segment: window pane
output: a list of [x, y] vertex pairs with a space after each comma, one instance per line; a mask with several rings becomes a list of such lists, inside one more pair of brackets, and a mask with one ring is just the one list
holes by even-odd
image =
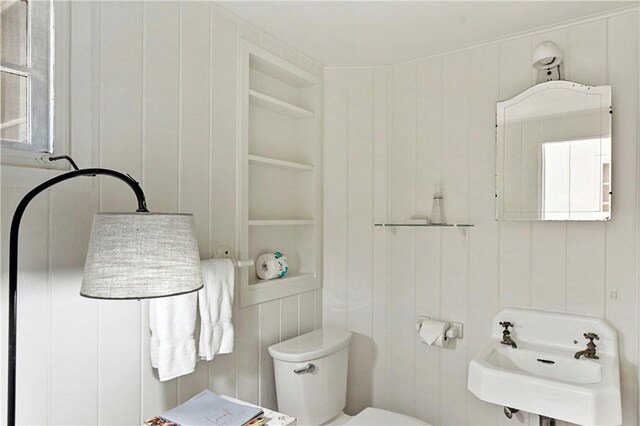
[[27, 8], [28, 2], [19, 0], [0, 0], [0, 5], [1, 15], [0, 26], [1, 44], [0, 57], [2, 61], [25, 66], [27, 65]]
[[1, 71], [0, 78], [0, 139], [24, 143], [28, 143], [27, 136], [27, 77]]

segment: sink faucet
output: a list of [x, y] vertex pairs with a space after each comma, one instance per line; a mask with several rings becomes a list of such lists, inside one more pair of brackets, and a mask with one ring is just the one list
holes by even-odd
[[575, 359], [578, 359], [583, 356], [589, 359], [599, 359], [599, 356], [596, 355], [596, 346], [593, 342], [594, 339], [599, 341], [599, 336], [596, 334], [591, 332], [589, 333], [584, 333], [583, 336], [590, 341], [587, 344], [587, 349], [580, 351], [576, 352], [574, 356]]
[[517, 348], [517, 344], [512, 339], [510, 334], [509, 327], [514, 327], [513, 323], [506, 321], [502, 322], [499, 322], [499, 325], [505, 328], [503, 332], [503, 339], [500, 343], [502, 344], [509, 345], [513, 348]]

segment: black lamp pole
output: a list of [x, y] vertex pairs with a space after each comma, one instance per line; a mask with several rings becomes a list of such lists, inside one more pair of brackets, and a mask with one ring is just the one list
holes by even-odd
[[137, 212], [148, 212], [146, 205], [145, 196], [139, 184], [130, 176], [111, 169], [97, 168], [78, 169], [76, 165], [69, 156], [49, 157], [53, 161], [64, 159], [69, 161], [75, 170], [62, 174], [44, 182], [36, 187], [24, 196], [17, 207], [12, 220], [10, 231], [9, 272], [9, 311], [8, 350], [8, 384], [7, 407], [7, 426], [15, 426], [16, 402], [16, 354], [17, 332], [17, 303], [18, 259], [18, 238], [21, 219], [26, 208], [32, 199], [38, 194], [56, 184], [80, 176], [89, 176], [94, 177], [98, 175], [110, 176], [121, 180], [128, 184], [135, 194], [138, 204]]

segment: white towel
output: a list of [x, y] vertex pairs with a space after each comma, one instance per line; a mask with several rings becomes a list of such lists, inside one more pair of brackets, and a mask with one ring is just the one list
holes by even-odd
[[229, 259], [210, 259], [202, 262], [202, 271], [204, 286], [198, 293], [198, 300], [201, 323], [199, 343], [199, 358], [210, 361], [218, 354], [224, 354], [233, 352], [234, 340], [234, 331], [232, 321], [232, 313], [234, 294], [234, 286], [235, 272], [233, 262]]
[[154, 298], [149, 301], [149, 324], [151, 332], [150, 349], [151, 365], [157, 369], [160, 381], [166, 381], [184, 375], [189, 374], [195, 370], [196, 359], [195, 340], [194, 335], [196, 319], [197, 292], [192, 292], [186, 294], [168, 297]]

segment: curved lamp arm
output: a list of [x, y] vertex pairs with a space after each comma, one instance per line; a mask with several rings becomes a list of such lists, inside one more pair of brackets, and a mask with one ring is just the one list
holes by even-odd
[[70, 171], [50, 179], [39, 185], [25, 195], [18, 205], [14, 214], [11, 225], [10, 234], [9, 277], [9, 295], [8, 370], [7, 422], [9, 426], [15, 426], [16, 396], [16, 353], [17, 331], [17, 283], [18, 261], [18, 240], [20, 223], [25, 210], [34, 197], [43, 191], [61, 182], [80, 176], [93, 176], [102, 175], [114, 177], [125, 182], [132, 189], [136, 196], [138, 205], [137, 212], [148, 212], [144, 193], [138, 183], [130, 176], [111, 169], [97, 168], [78, 169], [73, 160], [66, 156], [50, 157], [50, 160], [67, 159], [76, 170]]

